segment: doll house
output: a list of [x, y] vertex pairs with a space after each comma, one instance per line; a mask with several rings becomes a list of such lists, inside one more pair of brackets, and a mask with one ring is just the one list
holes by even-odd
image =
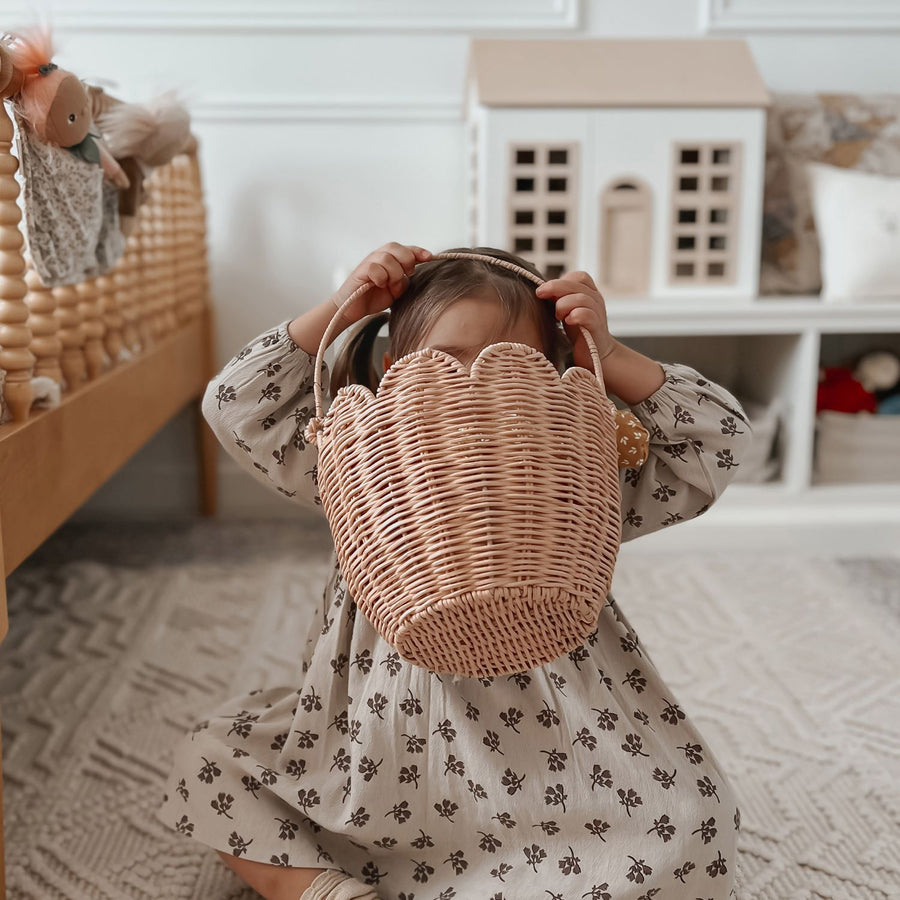
[[764, 174], [766, 109], [771, 99], [746, 44], [741, 40], [597, 39], [526, 40], [474, 39], [470, 42], [465, 83], [464, 118], [466, 123], [468, 188], [466, 233], [471, 246], [499, 246], [525, 257], [552, 278], [571, 268], [589, 270], [607, 296], [749, 298], [757, 295]]

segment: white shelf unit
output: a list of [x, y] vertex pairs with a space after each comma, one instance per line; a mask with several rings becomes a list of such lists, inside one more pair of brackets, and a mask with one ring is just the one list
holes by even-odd
[[657, 360], [687, 363], [737, 396], [766, 404], [777, 397], [785, 404], [776, 451], [781, 465], [773, 480], [760, 483], [733, 483], [712, 510], [698, 521], [710, 530], [725, 524], [773, 530], [771, 543], [756, 535], [751, 543], [766, 546], [786, 541], [825, 551], [856, 546], [855, 552], [900, 549], [900, 481], [880, 484], [816, 484], [814, 480], [815, 412], [819, 365], [849, 364], [855, 352], [887, 347], [900, 354], [900, 299], [839, 304], [823, 302], [819, 297], [762, 297], [739, 303], [730, 298], [694, 302], [640, 299], [607, 299], [606, 305], [610, 330], [623, 343]]
[[[605, 300], [611, 334], [640, 352], [658, 360], [687, 363], [740, 398], [766, 404], [777, 395], [785, 405], [776, 449], [781, 463], [774, 479], [763, 483], [734, 483], [704, 517], [647, 536], [638, 542], [643, 550], [676, 552], [685, 548], [768, 549], [816, 553], [900, 553], [900, 483], [868, 484], [814, 484], [813, 479], [816, 389], [819, 365], [844, 364], [856, 351], [885, 346], [900, 354], [900, 295], [896, 299], [842, 304], [828, 303], [814, 297], [762, 297], [738, 302], [731, 297], [697, 300], [612, 298]], [[373, 354], [379, 367], [382, 352], [386, 349], [386, 327], [381, 333]], [[339, 337], [326, 355], [330, 364], [341, 341]]]

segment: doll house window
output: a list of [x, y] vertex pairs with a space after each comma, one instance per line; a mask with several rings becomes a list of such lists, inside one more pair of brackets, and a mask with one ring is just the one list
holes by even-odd
[[739, 200], [741, 144], [736, 142], [677, 142], [673, 147], [672, 198], [671, 228], [669, 239], [669, 281], [673, 284], [702, 284], [707, 285], [734, 283], [737, 245], [736, 212]]
[[579, 146], [573, 142], [510, 142], [508, 151], [510, 187], [507, 199], [507, 247], [513, 252], [524, 256], [550, 278], [554, 278], [573, 267], [573, 251], [576, 245], [575, 221], [579, 167]]
[[630, 178], [613, 182], [604, 189], [600, 198], [599, 263], [599, 277], [604, 290], [617, 293], [638, 293], [647, 291], [649, 280], [651, 236], [651, 189], [641, 180]]

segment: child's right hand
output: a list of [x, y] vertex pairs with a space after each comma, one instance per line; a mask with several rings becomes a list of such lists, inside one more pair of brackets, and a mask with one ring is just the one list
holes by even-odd
[[355, 300], [342, 314], [348, 324], [352, 324], [367, 316], [386, 310], [408, 287], [408, 275], [412, 273], [416, 265], [431, 258], [431, 252], [414, 245], [407, 246], [394, 242], [389, 242], [371, 253], [357, 266], [331, 298], [337, 309], [363, 284], [369, 281], [375, 285]]

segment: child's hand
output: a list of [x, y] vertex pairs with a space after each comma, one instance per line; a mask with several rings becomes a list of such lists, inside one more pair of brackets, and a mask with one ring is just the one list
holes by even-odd
[[609, 332], [605, 304], [603, 298], [589, 274], [583, 271], [571, 271], [563, 274], [561, 278], [546, 281], [535, 290], [538, 297], [555, 301], [556, 318], [563, 321], [564, 328], [573, 344], [574, 363], [579, 366], [593, 371], [593, 365], [587, 344], [579, 326], [583, 327], [591, 333], [597, 347], [598, 355], [601, 359], [615, 347], [616, 341]]
[[390, 242], [369, 254], [352, 272], [331, 299], [338, 309], [363, 283], [371, 282], [375, 285], [358, 298], [344, 311], [343, 318], [350, 324], [387, 309], [408, 287], [408, 275], [412, 273], [416, 265], [431, 258], [431, 252], [420, 247], [402, 245], [396, 242]]

